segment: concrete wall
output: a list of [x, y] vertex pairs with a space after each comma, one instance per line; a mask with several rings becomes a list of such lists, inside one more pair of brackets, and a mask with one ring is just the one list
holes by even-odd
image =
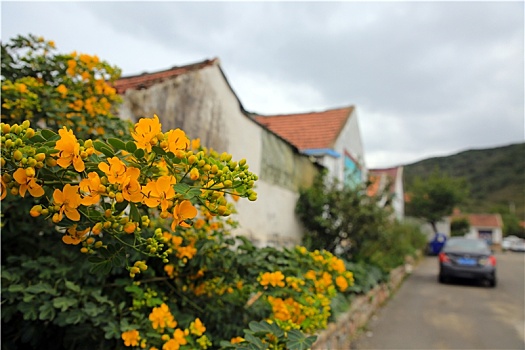
[[177, 128], [183, 129], [190, 138], [200, 138], [202, 146], [211, 147], [220, 153], [225, 151], [232, 154], [234, 160], [246, 159], [251, 171], [260, 176], [257, 185], [258, 199], [255, 203], [243, 199], [237, 203], [238, 213], [232, 217], [239, 221], [241, 228], [236, 232], [245, 235], [260, 245], [291, 245], [299, 243], [302, 235], [302, 228], [294, 213], [299, 187], [310, 185], [318, 169], [307, 157], [297, 153], [292, 146], [260, 126], [243, 113], [241, 105], [225, 79], [219, 66], [213, 65], [196, 71], [192, 71], [157, 84], [147, 89], [139, 90], [127, 90], [123, 96], [124, 102], [120, 110], [120, 117], [135, 121], [142, 117], [151, 117], [155, 114], [159, 115], [164, 131]]

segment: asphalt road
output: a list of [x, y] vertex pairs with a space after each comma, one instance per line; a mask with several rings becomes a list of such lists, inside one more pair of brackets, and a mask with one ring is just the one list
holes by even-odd
[[441, 284], [437, 282], [438, 266], [437, 257], [426, 257], [415, 269], [411, 276], [406, 279], [394, 296], [374, 315], [361, 335], [352, 342], [352, 349], [525, 349], [525, 254], [509, 252], [496, 254], [498, 285], [494, 288], [466, 281], [455, 281], [449, 284]]

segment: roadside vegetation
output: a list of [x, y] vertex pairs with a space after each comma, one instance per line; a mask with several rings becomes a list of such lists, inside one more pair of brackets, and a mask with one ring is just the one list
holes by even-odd
[[354, 281], [353, 273], [342, 259], [325, 250], [257, 248], [243, 237], [235, 237], [230, 233], [237, 224], [231, 217], [237, 200], [258, 200], [254, 188], [259, 177], [249, 171], [246, 159], [234, 160], [230, 154], [217, 152], [187, 138], [183, 130], [164, 130], [156, 116], [149, 116], [132, 125], [115, 117], [120, 99], [111, 85], [121, 72], [98, 57], [81, 53], [58, 54], [53, 42], [31, 35], [2, 43], [1, 186], [2, 248], [2, 349], [40, 349], [44, 343], [47, 349], [259, 349], [308, 349], [332, 315], [331, 302], [338, 294], [351, 294]]
[[343, 259], [348, 267], [354, 274], [354, 284], [350, 289], [355, 293], [350, 295], [340, 295], [332, 301], [335, 313], [346, 311], [354, 295], [367, 292], [378, 284], [387, 281], [390, 271], [404, 264], [408, 260], [417, 259], [425, 250], [427, 239], [418, 226], [394, 219], [390, 202], [382, 200], [388, 193], [367, 194], [368, 183], [346, 185], [332, 179], [325, 173], [317, 178], [312, 187], [301, 190], [296, 211], [305, 228], [304, 246], [311, 250], [327, 250]]

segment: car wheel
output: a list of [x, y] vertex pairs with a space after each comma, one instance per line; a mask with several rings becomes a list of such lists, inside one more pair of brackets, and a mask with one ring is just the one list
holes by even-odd
[[489, 286], [493, 288], [496, 287], [497, 283], [497, 282], [496, 278], [489, 280]]
[[446, 283], [446, 278], [443, 276], [442, 275], [438, 275], [438, 282], [441, 283]]

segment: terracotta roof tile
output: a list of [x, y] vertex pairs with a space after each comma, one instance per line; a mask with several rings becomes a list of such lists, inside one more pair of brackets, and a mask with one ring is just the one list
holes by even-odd
[[471, 226], [480, 227], [503, 227], [503, 222], [500, 214], [463, 214], [459, 209], [455, 209], [451, 217], [452, 220], [456, 218], [467, 218]]
[[[391, 181], [389, 190], [391, 194], [395, 192], [395, 184], [400, 168], [398, 167], [391, 167], [393, 168], [377, 169], [369, 169], [369, 177], [372, 182], [381, 182], [381, 179], [384, 179], [382, 185], [386, 185], [386, 181], [390, 178], [392, 182]], [[375, 195], [379, 189], [379, 185], [378, 184], [371, 194]], [[369, 191], [372, 191], [370, 188]]]
[[503, 226], [501, 216], [498, 214], [469, 214], [468, 217], [471, 226], [482, 227], [501, 227]]
[[266, 116], [258, 115], [254, 116], [255, 120], [283, 138], [295, 146], [300, 150], [313, 149], [332, 148], [337, 138], [354, 108], [354, 106], [318, 112], [295, 114]]
[[143, 89], [148, 88], [155, 84], [165, 80], [171, 78], [184, 74], [190, 71], [198, 70], [219, 63], [218, 57], [210, 60], [206, 60], [202, 62], [178, 67], [174, 67], [170, 69], [151, 73], [144, 73], [139, 75], [124, 77], [117, 80], [114, 84], [114, 86], [119, 94], [123, 94], [127, 89]]

